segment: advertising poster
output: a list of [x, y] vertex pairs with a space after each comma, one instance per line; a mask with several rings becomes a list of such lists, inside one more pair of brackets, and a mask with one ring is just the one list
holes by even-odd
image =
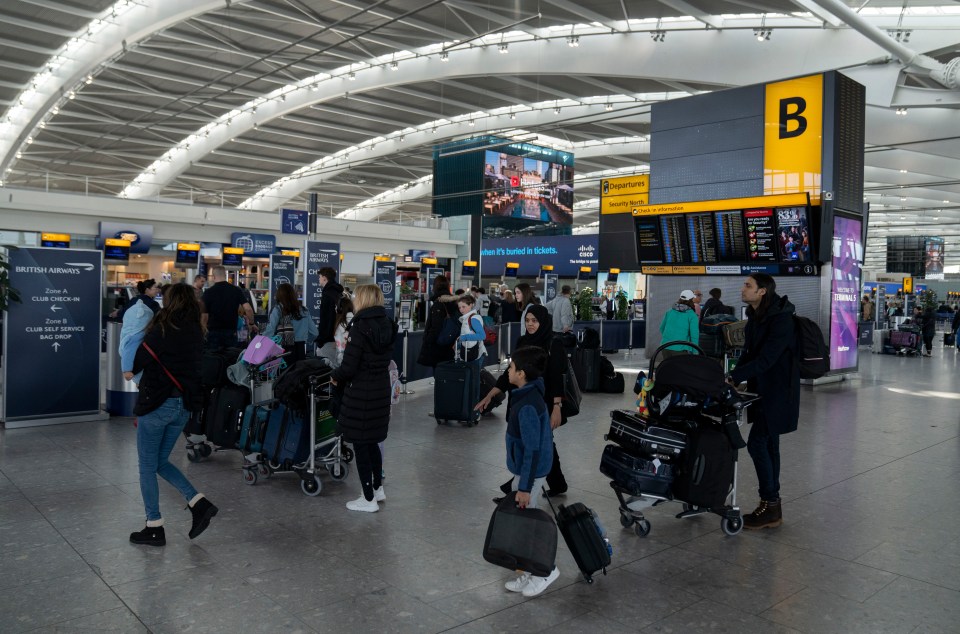
[[746, 223], [749, 255], [750, 261], [766, 261], [773, 262], [777, 261], [777, 250], [772, 209], [744, 210], [744, 218]]
[[389, 261], [374, 261], [374, 283], [378, 285], [383, 293], [385, 300], [385, 306], [388, 318], [392, 320], [395, 319], [396, 305], [396, 278], [397, 266], [395, 262]]
[[340, 261], [340, 244], [306, 240], [302, 254], [302, 258], [304, 270], [304, 303], [315, 322], [319, 323], [320, 308], [322, 297], [322, 289], [320, 285], [319, 270], [326, 267], [333, 268], [336, 272], [339, 281]]
[[860, 303], [861, 269], [863, 259], [862, 220], [835, 215], [832, 261], [830, 341], [830, 370], [856, 369], [858, 361], [858, 330]]
[[777, 208], [778, 243], [780, 248], [781, 260], [785, 262], [792, 261], [812, 261], [810, 230], [807, 217], [807, 209], [803, 207]]
[[272, 254], [270, 258], [269, 281], [269, 305], [268, 314], [274, 307], [276, 300], [278, 287], [282, 284], [287, 283], [296, 287], [296, 257], [277, 254]]
[[481, 245], [481, 256], [480, 265], [482, 275], [499, 277], [503, 272], [507, 262], [516, 262], [520, 264], [518, 276], [536, 278], [542, 264], [554, 265], [553, 273], [563, 278], [572, 278], [577, 276], [580, 266], [591, 266], [595, 271], [598, 266], [599, 238], [597, 234], [585, 235], [522, 237], [482, 240]]
[[924, 257], [924, 275], [925, 279], [944, 279], [944, 239], [941, 237], [928, 237], [925, 242]]
[[9, 428], [16, 421], [33, 421], [96, 413], [100, 412], [101, 284], [102, 259], [100, 251], [35, 248], [22, 248], [9, 253], [10, 284], [21, 292], [22, 303], [12, 303], [6, 314], [4, 356], [4, 420]]

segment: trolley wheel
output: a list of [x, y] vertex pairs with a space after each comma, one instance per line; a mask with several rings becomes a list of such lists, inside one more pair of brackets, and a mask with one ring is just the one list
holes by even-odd
[[635, 520], [630, 514], [624, 512], [620, 512], [620, 522], [622, 527], [628, 528], [634, 524]]
[[311, 497], [314, 497], [320, 494], [322, 487], [320, 477], [315, 475], [310, 479], [301, 480], [301, 489], [304, 494]]
[[202, 458], [200, 450], [198, 446], [194, 446], [187, 449], [187, 457], [190, 462], [201, 462]]
[[582, 576], [587, 584], [592, 584], [593, 582], [593, 578], [592, 576], [585, 573], [584, 572]]
[[268, 461], [264, 466], [265, 466], [269, 469], [271, 473], [283, 470], [282, 465], [278, 463], [272, 461]]
[[349, 464], [343, 462], [343, 463], [327, 465], [327, 469], [331, 479], [338, 482], [345, 481], [349, 475], [350, 469]]
[[273, 472], [270, 467], [266, 464], [261, 463], [259, 466], [259, 474], [264, 477], [267, 478], [271, 476]]
[[205, 443], [199, 446], [200, 455], [204, 458], [208, 457], [212, 454], [213, 450], [212, 446]]
[[743, 526], [743, 522], [742, 517], [738, 517], [732, 518], [722, 518], [721, 523], [721, 528], [724, 533], [731, 536], [739, 534], [742, 530]]
[[256, 484], [258, 479], [258, 475], [255, 468], [249, 468], [243, 470], [242, 476], [244, 483], [251, 486]]
[[342, 461], [348, 464], [352, 462], [354, 458], [354, 453], [351, 447], [343, 446], [341, 452]]
[[634, 530], [636, 534], [640, 537], [646, 537], [650, 533], [651, 529], [651, 525], [649, 521], [645, 519], [636, 521]]

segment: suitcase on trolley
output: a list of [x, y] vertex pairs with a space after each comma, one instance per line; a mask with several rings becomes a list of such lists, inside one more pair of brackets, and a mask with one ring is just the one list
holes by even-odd
[[267, 460], [276, 465], [285, 466], [304, 462], [309, 455], [309, 437], [310, 429], [306, 422], [306, 417], [299, 416], [281, 404], [271, 412], [263, 442], [262, 452]]
[[240, 432], [244, 410], [250, 404], [249, 390], [230, 383], [219, 388], [209, 390], [203, 412], [204, 432], [210, 442], [217, 446], [232, 448], [236, 446]]
[[657, 455], [666, 460], [672, 460], [679, 456], [686, 446], [687, 441], [686, 434], [680, 431], [659, 426], [636, 413], [628, 410], [613, 410], [611, 414], [611, 422], [609, 431], [604, 438], [622, 447], [628, 451], [639, 455], [648, 456]]
[[671, 489], [674, 478], [673, 466], [657, 457], [647, 458], [633, 455], [621, 448], [614, 445], [607, 445], [603, 451], [600, 466], [600, 471], [618, 485], [620, 489], [633, 496], [645, 494], [668, 499], [672, 497]]
[[673, 489], [674, 498], [691, 505], [706, 509], [714, 509], [723, 507], [732, 488], [737, 463], [737, 449], [732, 446], [729, 437], [721, 431], [708, 425], [701, 425], [688, 434], [688, 445], [674, 476]]
[[476, 361], [455, 360], [438, 364], [435, 371], [434, 414], [438, 424], [447, 421], [457, 421], [475, 425], [480, 414], [473, 409], [479, 400], [480, 382], [480, 364]]
[[277, 409], [278, 402], [269, 401], [264, 403], [257, 403], [249, 405], [244, 409], [241, 432], [238, 447], [244, 454], [259, 453], [263, 451], [263, 443], [272, 418], [283, 412]]
[[554, 512], [558, 528], [586, 582], [593, 583], [592, 575], [601, 571], [606, 575], [606, 568], [610, 565], [612, 550], [603, 528], [594, 512], [582, 503], [576, 503], [566, 506], [561, 504], [555, 509], [547, 497], [548, 503]]

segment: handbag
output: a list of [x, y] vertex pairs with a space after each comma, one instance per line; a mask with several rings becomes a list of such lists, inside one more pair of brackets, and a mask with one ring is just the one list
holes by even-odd
[[483, 549], [483, 557], [485, 561], [510, 570], [519, 569], [537, 576], [547, 576], [554, 570], [558, 541], [556, 524], [552, 515], [543, 509], [530, 508], [522, 509], [518, 508], [515, 501], [515, 492], [511, 492], [500, 501], [490, 519]]
[[256, 335], [247, 347], [243, 355], [243, 361], [251, 365], [260, 365], [277, 357], [284, 353], [284, 349], [272, 339], [262, 335]]
[[443, 346], [453, 345], [457, 338], [459, 337], [461, 328], [459, 321], [451, 317], [446, 317], [443, 323], [440, 331], [437, 337], [437, 344]]
[[582, 394], [570, 359], [567, 356], [567, 368], [563, 376], [563, 395], [561, 405], [561, 411], [564, 417], [569, 418], [578, 414], [580, 410], [580, 406], [582, 399]]

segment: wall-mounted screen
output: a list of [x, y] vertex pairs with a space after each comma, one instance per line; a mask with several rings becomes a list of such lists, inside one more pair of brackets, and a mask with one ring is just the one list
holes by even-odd
[[581, 267], [577, 277], [578, 281], [590, 281], [594, 275], [591, 267]]
[[242, 267], [243, 261], [244, 250], [240, 248], [228, 247], [224, 247], [223, 250], [222, 261], [222, 265], [226, 267]]
[[195, 267], [199, 265], [200, 244], [194, 243], [177, 243], [176, 265], [189, 268]]
[[69, 234], [52, 233], [41, 233], [41, 247], [60, 248], [69, 248], [71, 237]]
[[504, 268], [503, 277], [506, 278], [517, 278], [519, 269], [519, 263], [507, 263]]
[[476, 275], [477, 267], [477, 261], [466, 261], [462, 264], [461, 277], [473, 277]]
[[944, 279], [944, 239], [941, 237], [927, 237], [924, 250], [924, 277], [927, 279]]
[[127, 262], [129, 259], [131, 241], [120, 239], [111, 239], [109, 238], [104, 240], [104, 260], [109, 261], [114, 263], [119, 262]]
[[544, 222], [572, 224], [574, 167], [504, 152], [487, 150], [484, 155], [484, 191], [483, 214]]
[[780, 260], [787, 262], [808, 262], [813, 261], [812, 243], [810, 233], [810, 227], [807, 207], [788, 207], [776, 209], [778, 236], [778, 240], [780, 247]]
[[739, 210], [719, 212], [715, 214], [718, 260], [722, 262], [747, 262], [747, 248], [746, 235], [744, 229], [742, 212]]
[[862, 236], [862, 222], [860, 218], [847, 217], [837, 214], [834, 218], [834, 231], [832, 261], [830, 341], [830, 370], [856, 369], [858, 361], [858, 327], [860, 308], [861, 271], [864, 254]]
[[599, 236], [595, 234], [531, 237], [519, 237], [496, 239], [486, 239], [481, 242], [481, 252], [480, 267], [482, 276], [499, 276], [506, 262], [516, 262], [520, 264], [519, 276], [534, 278], [540, 273], [542, 264], [552, 265], [554, 272], [561, 278], [573, 278], [577, 276], [580, 266], [591, 266], [596, 270], [599, 250]]

